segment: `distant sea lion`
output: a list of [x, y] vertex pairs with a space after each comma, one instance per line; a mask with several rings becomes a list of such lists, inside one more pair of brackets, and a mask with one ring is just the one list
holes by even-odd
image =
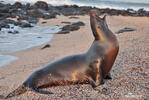
[[118, 53], [119, 47], [118, 42], [115, 35], [111, 32], [107, 25], [105, 18], [105, 15], [102, 19], [97, 15], [96, 11], [92, 10], [91, 12], [90, 10], [90, 22], [92, 31], [95, 38], [89, 50], [85, 53], [76, 55], [68, 56], [49, 64], [38, 70], [32, 73], [31, 75], [22, 85], [12, 92], [5, 97], [2, 97], [6, 99], [15, 96], [19, 95], [29, 90], [43, 94], [52, 94], [52, 92], [46, 91], [39, 89], [45, 87], [49, 86], [64, 85], [82, 83], [82, 84], [86, 83], [90, 83], [93, 88], [94, 88], [99, 85], [104, 83], [104, 78], [110, 78], [109, 75], [110, 71]]

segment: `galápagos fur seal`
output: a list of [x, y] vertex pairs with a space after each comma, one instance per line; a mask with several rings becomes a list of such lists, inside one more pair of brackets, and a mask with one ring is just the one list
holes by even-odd
[[28, 90], [43, 94], [52, 94], [52, 92], [46, 91], [41, 90], [40, 88], [50, 86], [74, 84], [85, 83], [90, 83], [93, 88], [99, 85], [104, 83], [104, 78], [110, 78], [110, 71], [118, 53], [119, 49], [119, 47], [118, 42], [116, 37], [110, 30], [107, 25], [105, 17], [101, 18], [97, 15], [96, 11], [92, 10], [90, 12], [90, 22], [92, 31], [95, 38], [91, 46], [87, 52], [82, 54], [76, 55], [68, 56], [49, 64], [38, 70], [32, 73], [30, 77], [20, 86], [5, 97], [1, 96], [0, 97], [6, 99], [15, 96], [19, 95], [26, 92]]

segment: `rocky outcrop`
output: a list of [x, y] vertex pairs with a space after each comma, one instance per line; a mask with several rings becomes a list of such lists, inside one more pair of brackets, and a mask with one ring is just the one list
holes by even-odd
[[[47, 19], [56, 18], [57, 14], [58, 15], [70, 16], [75, 15], [72, 17], [69, 18], [78, 18], [74, 16], [77, 15], [83, 15], [88, 14], [91, 9], [95, 9], [98, 10], [99, 14], [106, 14], [104, 13], [111, 15], [115, 15], [132, 16], [145, 16], [149, 17], [149, 11], [143, 10], [145, 9], [140, 9], [137, 11], [136, 11], [132, 9], [123, 10], [111, 9], [107, 8], [103, 9], [84, 6], [80, 7], [76, 5], [73, 5], [53, 6], [43, 1], [37, 1], [36, 3], [32, 5], [28, 3], [26, 4], [22, 4], [19, 2], [14, 3], [13, 5], [9, 4], [6, 4], [0, 3], [0, 20], [1, 26], [0, 24], [0, 29], [3, 27], [8, 27], [8, 24], [15, 23], [15, 25], [18, 25], [22, 27], [31, 27], [31, 24], [35, 24], [37, 23], [39, 18]], [[79, 27], [75, 25], [70, 25], [66, 26], [65, 26], [63, 30], [63, 33], [68, 33], [69, 31], [67, 30], [75, 30], [79, 29]], [[18, 21], [15, 21], [9, 20], [6, 18], [17, 18]], [[27, 22], [25, 23], [21, 20], [26, 20]], [[5, 22], [7, 23], [4, 23]]]
[[79, 21], [80, 22], [71, 23], [73, 24], [63, 26], [61, 31], [56, 34], [66, 34], [70, 32], [71, 31], [75, 31], [80, 29], [80, 26], [85, 26], [85, 24], [83, 22]]

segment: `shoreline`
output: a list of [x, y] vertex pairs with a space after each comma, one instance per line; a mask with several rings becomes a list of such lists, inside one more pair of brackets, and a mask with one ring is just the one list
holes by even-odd
[[4, 67], [4, 65], [6, 65], [14, 61], [20, 59], [14, 56], [10, 56], [11, 54], [22, 51], [26, 50], [30, 48], [42, 45], [52, 40], [53, 35], [61, 30], [60, 27], [56, 26], [39, 26], [37, 25], [31, 28], [24, 28], [26, 29], [20, 28], [16, 28], [15, 30], [15, 28], [11, 31], [17, 31], [20, 33], [14, 34], [9, 33], [10, 29], [8, 29], [8, 31], [3, 29], [3, 32], [2, 30], [0, 36], [2, 37], [1, 39], [0, 46], [1, 44], [0, 51], [1, 49], [0, 60], [0, 67]]

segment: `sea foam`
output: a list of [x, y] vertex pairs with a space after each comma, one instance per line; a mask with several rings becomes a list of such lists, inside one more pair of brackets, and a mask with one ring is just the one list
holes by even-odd
[[[23, 28], [9, 24], [10, 28], [2, 28], [0, 32], [0, 66], [6, 65], [7, 64], [15, 60], [17, 60], [17, 57], [7, 56], [10, 54], [18, 51], [25, 50], [32, 47], [38, 46], [50, 41], [52, 38], [54, 34], [55, 33], [59, 32], [61, 27], [57, 26], [35, 26], [31, 28]], [[9, 32], [9, 31], [14, 32], [12, 31], [17, 31], [20, 32], [16, 34], [10, 33]]]

